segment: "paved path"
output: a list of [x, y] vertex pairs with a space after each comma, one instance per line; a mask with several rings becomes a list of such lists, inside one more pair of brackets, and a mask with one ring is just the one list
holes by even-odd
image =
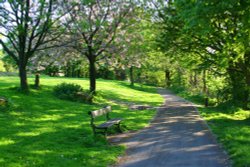
[[227, 156], [224, 152], [218, 145], [205, 123], [201, 118], [195, 108], [191, 104], [163, 89], [159, 89], [159, 92], [166, 100], [164, 105], [158, 109], [158, 114], [149, 127], [143, 130], [124, 141], [128, 148], [126, 156], [121, 158], [118, 166], [121, 167], [224, 167], [229, 166], [228, 164]]

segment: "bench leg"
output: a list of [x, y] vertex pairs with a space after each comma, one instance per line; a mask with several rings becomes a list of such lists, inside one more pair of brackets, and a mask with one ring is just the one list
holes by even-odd
[[97, 132], [95, 128], [93, 128], [94, 137], [95, 135], [96, 137], [97, 133], [103, 134], [106, 138], [107, 136], [107, 129], [103, 129], [105, 130], [101, 132], [102, 131]]

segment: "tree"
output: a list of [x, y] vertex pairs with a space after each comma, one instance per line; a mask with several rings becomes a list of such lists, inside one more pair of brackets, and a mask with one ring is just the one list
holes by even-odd
[[[67, 23], [67, 29], [77, 41], [74, 47], [78, 52], [87, 57], [89, 64], [90, 88], [91, 93], [96, 91], [96, 62], [101, 59], [105, 58], [112, 49], [112, 43], [117, 35], [118, 29], [122, 29], [128, 25], [126, 18], [129, 17], [132, 11], [133, 4], [132, 0], [120, 0], [116, 1], [106, 0], [90, 0], [86, 1], [72, 1], [76, 6], [72, 12], [70, 12], [70, 21], [72, 18], [72, 22]], [[71, 3], [68, 4], [71, 6]]]
[[[214, 0], [194, 1], [190, 1], [186, 0], [182, 1], [169, 1], [168, 5], [161, 8], [158, 13], [162, 27], [159, 43], [164, 52], [174, 51], [172, 53], [177, 52], [186, 54], [180, 59], [177, 56], [181, 54], [173, 54], [174, 57], [178, 58], [178, 61], [182, 59], [187, 60], [183, 62], [180, 61], [182, 66], [193, 70], [203, 70], [203, 89], [205, 93], [207, 90], [206, 75], [210, 73], [214, 76], [227, 77], [228, 79], [228, 85], [230, 85], [233, 100], [242, 103], [242, 106], [247, 107], [249, 95], [249, 86], [248, 82], [249, 74], [249, 27], [249, 9], [250, 5], [248, 1], [226, 1], [228, 2]], [[189, 68], [185, 65], [185, 64], [189, 64]], [[193, 64], [191, 66], [187, 61]]]
[[0, 1], [0, 35], [2, 35], [2, 38], [0, 38], [0, 43], [7, 54], [9, 56], [15, 61], [17, 65], [19, 70], [20, 82], [20, 86], [21, 90], [26, 91], [28, 90], [27, 75], [27, 65], [29, 61], [35, 54], [37, 52], [51, 47], [50, 44], [61, 36], [62, 32], [57, 30], [61, 30], [58, 22], [64, 14], [59, 9], [58, 5], [59, 1], [47, 0], [31, 0], [16, 1], [9, 0], [5, 1]]
[[150, 29], [150, 24], [148, 20], [149, 15], [139, 7], [137, 8], [136, 8], [134, 12], [135, 16], [131, 18], [129, 18], [130, 26], [118, 33], [117, 37], [114, 42], [114, 47], [115, 45], [116, 50], [112, 55], [111, 59], [108, 61], [113, 62], [112, 66], [118, 69], [128, 70], [129, 72], [130, 85], [133, 86], [135, 81], [134, 72], [135, 68], [141, 68], [145, 60], [148, 43], [148, 41], [146, 41], [146, 37], [148, 29]]
[[244, 107], [247, 108], [249, 102], [250, 86], [249, 82], [250, 74], [250, 45], [249, 22], [249, 15], [250, 5], [249, 1], [243, 1], [239, 0], [235, 1], [229, 1], [225, 2], [213, 0], [213, 1], [204, 0], [202, 3], [195, 1], [192, 2], [188, 1], [177, 1], [177, 7], [181, 12], [180, 16], [185, 23], [185, 27], [186, 31], [201, 42], [199, 45], [206, 49], [209, 48], [210, 56], [206, 58], [213, 61], [217, 68], [224, 68], [228, 74], [229, 81], [232, 88], [231, 89], [233, 100]]

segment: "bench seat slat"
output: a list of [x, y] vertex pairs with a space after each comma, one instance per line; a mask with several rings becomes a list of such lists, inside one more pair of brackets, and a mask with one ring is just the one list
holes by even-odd
[[114, 124], [118, 124], [123, 120], [120, 118], [113, 118], [115, 119], [110, 119], [110, 120], [104, 123], [97, 126], [96, 128], [103, 129], [108, 128], [114, 125]]

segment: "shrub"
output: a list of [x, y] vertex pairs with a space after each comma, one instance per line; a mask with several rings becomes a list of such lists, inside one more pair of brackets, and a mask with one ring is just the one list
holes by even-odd
[[73, 101], [86, 102], [92, 102], [93, 96], [91, 93], [85, 92], [83, 90], [81, 86], [76, 84], [70, 83], [64, 83], [57, 85], [54, 89], [54, 95], [59, 98], [61, 99]]

